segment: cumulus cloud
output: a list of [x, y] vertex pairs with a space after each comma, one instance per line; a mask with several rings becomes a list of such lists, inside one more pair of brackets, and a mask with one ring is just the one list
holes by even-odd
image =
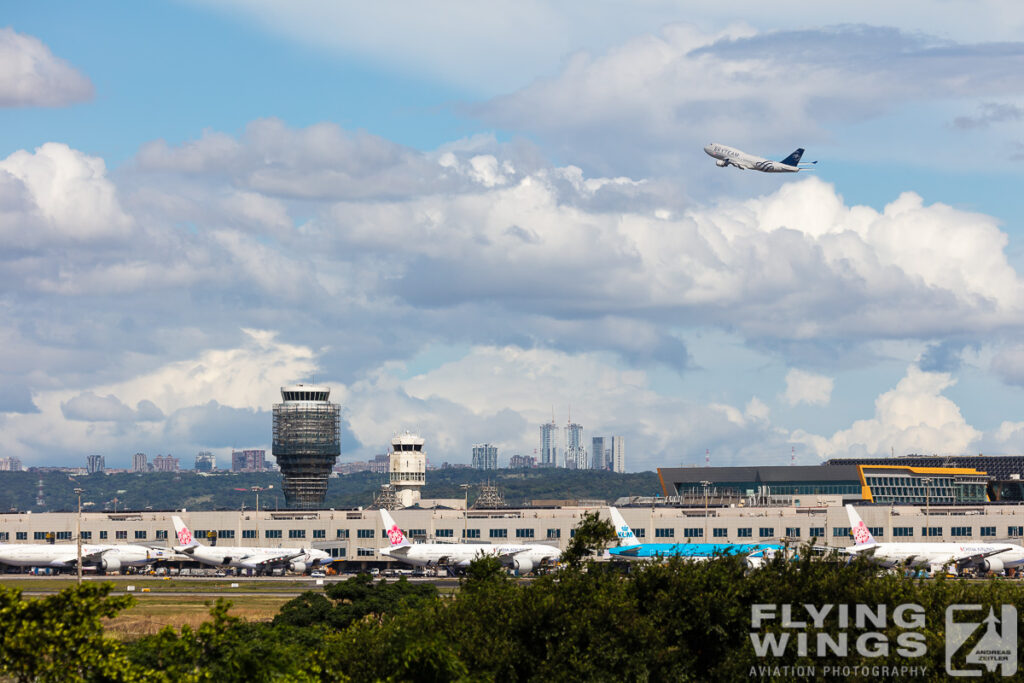
[[55, 56], [44, 43], [32, 36], [18, 33], [10, 28], [0, 28], [0, 107], [20, 107], [33, 106], [60, 107], [92, 99], [93, 87], [89, 79], [66, 61]]
[[959, 116], [953, 119], [953, 125], [958, 128], [965, 129], [986, 128], [996, 123], [1024, 121], [1024, 108], [1010, 103], [985, 102], [978, 106], [979, 113], [975, 116]]
[[563, 153], [601, 168], [672, 168], [691, 159], [677, 151], [715, 140], [788, 152], [793, 139], [808, 144], [827, 141], [829, 124], [858, 121], [890, 112], [904, 103], [1024, 93], [1024, 71], [1008, 65], [1024, 66], [1024, 43], [962, 44], [887, 27], [851, 25], [793, 31], [759, 31], [747, 26], [734, 26], [719, 32], [706, 32], [687, 24], [670, 24], [657, 33], [638, 36], [600, 54], [578, 53], [569, 58], [560, 73], [471, 109], [491, 124], [540, 136]]
[[99, 396], [92, 392], [84, 392], [60, 404], [65, 419], [90, 422], [149, 422], [163, 420], [164, 416], [160, 409], [150, 401], [146, 400], [139, 401], [135, 409], [130, 408], [114, 395]]
[[966, 422], [957, 405], [941, 393], [956, 383], [950, 374], [925, 372], [914, 366], [909, 366], [906, 375], [895, 388], [880, 395], [875, 402], [875, 414], [873, 418], [854, 422], [850, 428], [839, 431], [828, 437], [814, 435], [802, 430], [795, 430], [791, 436], [794, 441], [806, 444], [814, 449], [821, 458], [834, 457], [839, 454], [846, 456], [879, 456], [895, 452], [903, 454], [910, 453], [960, 454], [971, 450], [971, 446], [984, 435]]
[[792, 407], [800, 404], [815, 405], [827, 405], [830, 401], [834, 383], [833, 378], [793, 368], [786, 374], [786, 390], [783, 394], [783, 399]]
[[1006, 383], [1014, 385], [1024, 386], [1024, 345], [1018, 344], [1009, 344], [998, 349], [991, 359], [991, 370]]

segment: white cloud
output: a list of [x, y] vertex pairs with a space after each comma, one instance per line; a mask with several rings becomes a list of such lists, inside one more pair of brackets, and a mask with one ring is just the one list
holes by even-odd
[[93, 88], [89, 79], [64, 60], [54, 56], [47, 46], [35, 37], [18, 33], [10, 28], [0, 28], [0, 107], [46, 106], [51, 107], [64, 106], [91, 99], [93, 94]]
[[786, 390], [783, 395], [784, 400], [792, 407], [803, 403], [810, 405], [827, 405], [830, 401], [834, 383], [833, 378], [800, 370], [795, 368], [789, 370], [786, 376]]
[[65, 418], [69, 420], [92, 422], [116, 422], [161, 421], [164, 417], [162, 412], [151, 401], [145, 400], [139, 401], [135, 409], [130, 408], [113, 395], [99, 396], [90, 391], [86, 391], [66, 401], [61, 403], [61, 410]]
[[957, 454], [967, 452], [983, 435], [965, 421], [957, 405], [941, 393], [956, 382], [949, 374], [923, 372], [915, 366], [909, 366], [906, 375], [895, 388], [880, 395], [875, 402], [875, 414], [873, 418], [854, 422], [850, 428], [838, 431], [829, 437], [818, 436], [802, 430], [795, 430], [791, 436], [794, 441], [811, 446], [821, 458], [844, 456], [875, 456], [914, 453]]

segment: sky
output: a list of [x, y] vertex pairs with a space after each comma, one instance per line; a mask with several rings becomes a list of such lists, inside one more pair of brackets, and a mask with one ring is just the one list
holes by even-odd
[[[158, 3], [14, 3], [0, 19], [0, 454], [20, 457], [24, 465], [84, 465], [86, 454], [104, 454], [108, 467], [128, 467], [132, 453], [173, 454], [187, 467], [200, 450], [214, 450], [223, 466], [233, 448], [270, 448], [271, 410], [285, 384], [326, 383], [342, 409], [342, 461], [365, 460], [384, 451], [396, 431], [420, 432], [431, 463], [469, 463], [473, 443], [495, 443], [503, 466], [512, 454], [535, 454], [543, 421], [582, 423], [585, 437], [623, 435], [628, 471], [695, 465], [818, 463], [832, 457], [1024, 453], [1024, 5], [1014, 0], [931, 0], [836, 2], [496, 0], [492, 3], [196, 0]], [[702, 146], [713, 141], [777, 160], [801, 146], [815, 171], [773, 175], [717, 167]]]

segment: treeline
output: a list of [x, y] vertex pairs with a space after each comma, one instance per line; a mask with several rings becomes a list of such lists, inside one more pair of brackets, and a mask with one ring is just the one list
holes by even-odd
[[[0, 673], [21, 680], [84, 681], [633, 681], [862, 680], [906, 678], [923, 681], [946, 680], [946, 608], [957, 603], [980, 606], [967, 614], [978, 628], [954, 648], [951, 667], [980, 670], [967, 655], [989, 635], [983, 622], [991, 609], [998, 618], [1003, 605], [1024, 609], [1020, 589], [1009, 581], [920, 580], [882, 572], [864, 560], [847, 564], [801, 551], [799, 559], [775, 558], [753, 571], [737, 556], [698, 564], [678, 561], [630, 566], [574, 562], [561, 571], [524, 584], [511, 579], [494, 560], [480, 560], [471, 567], [454, 599], [440, 597], [430, 585], [376, 582], [360, 576], [299, 597], [284, 605], [272, 623], [249, 623], [229, 617], [226, 602], [213, 606], [212, 619], [195, 630], [185, 627], [121, 644], [103, 636], [101, 619], [129, 605], [130, 598], [109, 596], [110, 585], [88, 584], [53, 597], [25, 601], [15, 591], [0, 588]], [[846, 647], [846, 654], [819, 650], [818, 634]], [[755, 644], [789, 635], [789, 642], [776, 653]], [[808, 616], [807, 604], [819, 611], [832, 606], [818, 625]], [[1019, 645], [1015, 621], [1002, 632], [1016, 634], [1005, 647]], [[796, 634], [807, 635], [807, 652], [797, 648]], [[871, 614], [863, 622], [856, 616], [858, 604]], [[767, 615], [763, 624], [752, 625], [753, 614]], [[840, 617], [840, 604], [848, 607], [848, 620]]]
[[[83, 488], [84, 510], [168, 510], [186, 508], [192, 510], [233, 510], [256, 507], [256, 494], [249, 489], [256, 487], [265, 489], [259, 496], [262, 509], [285, 508], [280, 473], [237, 473], [202, 476], [189, 470], [177, 473], [99, 474], [70, 477], [63, 472], [0, 472], [0, 511], [73, 511], [77, 507], [76, 487]], [[479, 471], [466, 469], [428, 471], [422, 497], [462, 499], [465, 494], [462, 484], [470, 484], [470, 505], [480, 493], [479, 484], [495, 484], [509, 506], [520, 506], [537, 499], [597, 499], [611, 502], [625, 495], [657, 495], [662, 492], [655, 472], [619, 474], [601, 471], [552, 469]], [[363, 472], [329, 479], [325, 508], [343, 509], [370, 506], [388, 476]], [[36, 499], [41, 479], [44, 505], [38, 507]]]

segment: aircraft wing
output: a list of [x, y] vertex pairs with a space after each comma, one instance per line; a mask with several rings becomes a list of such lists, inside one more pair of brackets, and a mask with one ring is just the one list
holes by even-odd
[[[254, 563], [257, 566], [263, 567], [285, 563], [302, 556], [306, 554], [305, 550], [299, 552], [270, 557]], [[239, 562], [247, 560], [250, 556], [246, 556], [244, 557], [236, 558]]]
[[966, 564], [971, 564], [979, 562], [984, 559], [1001, 553], [1008, 552], [1011, 548], [1007, 547], [990, 551], [990, 552], [968, 554], [966, 555], [955, 556], [951, 559], [958, 566], [962, 566]]

